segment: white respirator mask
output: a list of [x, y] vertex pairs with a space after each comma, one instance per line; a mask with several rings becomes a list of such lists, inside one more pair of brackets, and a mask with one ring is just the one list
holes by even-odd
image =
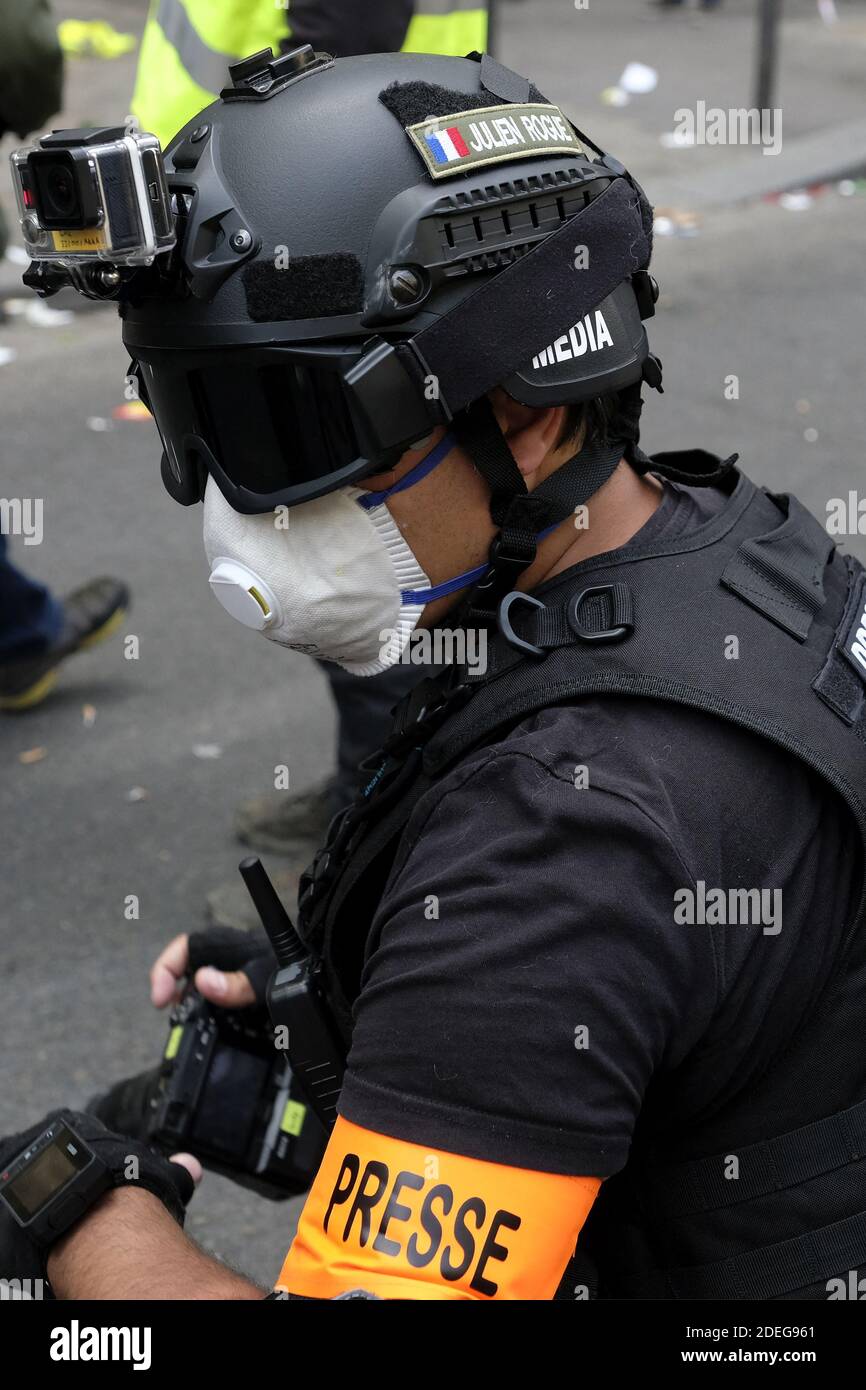
[[366, 492], [351, 485], [305, 503], [259, 515], [242, 515], [230, 507], [212, 478], [208, 479], [204, 501], [204, 547], [211, 566], [210, 585], [219, 602], [231, 616], [276, 643], [340, 665], [354, 676], [376, 675], [399, 663], [427, 603], [473, 583], [488, 569], [487, 564], [433, 587], [386, 506], [388, 497], [413, 485], [435, 468], [456, 445], [448, 434], [408, 473], [385, 492]]

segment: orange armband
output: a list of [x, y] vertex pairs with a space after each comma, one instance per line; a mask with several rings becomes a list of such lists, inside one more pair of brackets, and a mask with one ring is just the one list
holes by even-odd
[[292, 1293], [326, 1300], [357, 1288], [384, 1298], [445, 1299], [550, 1299], [556, 1290], [602, 1179], [545, 1173], [434, 1150], [369, 1131], [341, 1118], [337, 1123], [302, 1214], [296, 1238], [284, 1262], [276, 1288]]

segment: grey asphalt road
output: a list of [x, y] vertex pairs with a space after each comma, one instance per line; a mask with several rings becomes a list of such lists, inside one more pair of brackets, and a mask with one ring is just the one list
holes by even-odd
[[[232, 874], [240, 854], [230, 828], [237, 798], [272, 787], [274, 766], [284, 762], [297, 789], [323, 776], [331, 764], [333, 719], [323, 681], [305, 659], [257, 640], [227, 619], [208, 593], [199, 511], [177, 508], [160, 488], [156, 432], [151, 423], [110, 421], [121, 400], [126, 362], [113, 312], [96, 308], [55, 330], [0, 324], [0, 342], [16, 348], [17, 359], [0, 370], [0, 494], [45, 499], [44, 544], [15, 549], [20, 564], [61, 591], [99, 571], [123, 575], [136, 596], [121, 637], [69, 667], [58, 696], [32, 715], [0, 722], [0, 841], [3, 864], [0, 1134], [62, 1102], [79, 1105], [106, 1082], [155, 1061], [165, 1028], [147, 1003], [146, 971], [157, 949], [169, 936], [200, 924], [206, 891]], [[767, 201], [706, 216], [695, 237], [658, 239], [654, 268], [663, 294], [651, 337], [666, 366], [666, 394], [648, 403], [643, 444], [649, 449], [701, 444], [723, 453], [739, 450], [745, 470], [774, 489], [793, 489], [822, 518], [829, 499], [866, 488], [862, 460], [864, 367], [863, 266], [866, 196], [828, 190], [800, 212]], [[618, 149], [652, 151], [652, 173], [666, 173], [656, 135], [670, 124], [661, 106], [612, 112], [596, 96], [630, 57], [656, 62], [671, 90], [681, 82], [701, 94], [681, 35], [703, 34], [695, 52], [710, 86], [727, 60], [707, 49], [708, 17], [687, 17], [667, 44], [643, 6], [597, 5], [578, 17], [558, 0], [528, 0], [505, 7], [504, 58], [548, 79], [549, 94], [564, 101], [581, 72], [581, 118], [620, 123]], [[219, 1179], [208, 1178], [191, 1211], [190, 1230], [209, 1248], [266, 1283], [275, 1276], [297, 1214], [297, 1201], [279, 1210]], [[125, 111], [131, 59], [114, 64], [87, 63], [72, 77], [67, 107], [74, 118], [106, 119], [108, 98]], [[89, 7], [121, 28], [140, 29], [143, 5], [124, 0]], [[713, 36], [744, 35], [752, 7], [739, 2], [713, 19]], [[793, 36], [814, 19], [812, 6], [793, 5]], [[138, 637], [139, 659], [125, 659], [123, 637]], [[617, 48], [603, 74], [599, 58], [608, 40]], [[822, 96], [813, 109], [816, 124], [831, 118]], [[846, 48], [839, 91], [847, 94], [850, 54]], [[137, 921], [124, 915], [130, 894], [140, 901]], [[738, 399], [726, 399], [726, 381], [738, 378]], [[866, 559], [865, 536], [852, 538], [851, 547]], [[33, 749], [45, 751], [35, 762], [20, 759]]]

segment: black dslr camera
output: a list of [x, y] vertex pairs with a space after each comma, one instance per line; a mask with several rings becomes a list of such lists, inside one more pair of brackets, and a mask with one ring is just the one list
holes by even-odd
[[169, 1036], [162, 1061], [156, 1068], [121, 1082], [88, 1108], [111, 1129], [143, 1140], [166, 1154], [182, 1151], [193, 1153], [205, 1166], [275, 1201], [307, 1191], [321, 1161], [328, 1135], [299, 1088], [286, 1054], [276, 1049], [273, 1031], [246, 1010], [231, 1011], [213, 1008], [195, 989], [189, 989], [171, 1015]]
[[345, 1065], [345, 1048], [322, 991], [318, 968], [292, 925], [259, 859], [250, 857], [239, 868], [274, 951], [276, 969], [268, 985], [268, 1024], [260, 1011], [215, 1009], [191, 986], [171, 1015], [169, 1040], [159, 1067], [119, 1083], [87, 1107], [111, 1130], [144, 1140], [165, 1153], [189, 1151], [209, 1168], [276, 1201], [308, 1190], [317, 1171], [335, 1118]]

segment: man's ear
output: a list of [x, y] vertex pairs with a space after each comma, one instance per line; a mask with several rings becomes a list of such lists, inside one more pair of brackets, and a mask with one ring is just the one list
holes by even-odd
[[537, 472], [549, 455], [557, 450], [566, 417], [566, 406], [535, 408], [518, 403], [499, 387], [489, 395], [498, 422], [522, 475], [528, 480]]

